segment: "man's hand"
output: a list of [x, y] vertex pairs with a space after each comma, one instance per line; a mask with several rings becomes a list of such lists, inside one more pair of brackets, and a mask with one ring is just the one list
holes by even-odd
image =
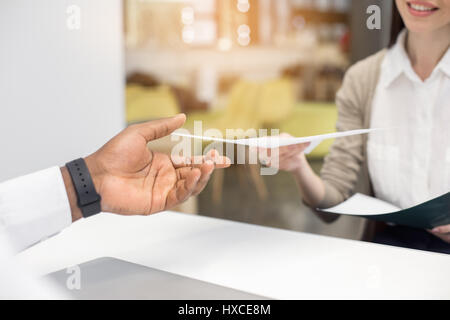
[[430, 231], [431, 233], [445, 242], [450, 244], [450, 225], [446, 225], [446, 226], [437, 227]]
[[[87, 165], [91, 174], [97, 191], [102, 197], [101, 205], [102, 211], [127, 215], [148, 215], [169, 209], [185, 201], [192, 195], [196, 195], [203, 190], [215, 168], [224, 168], [230, 166], [230, 160], [217, 154], [214, 150], [198, 161], [187, 159], [173, 161], [169, 155], [151, 151], [147, 147], [148, 142], [167, 136], [183, 125], [186, 119], [185, 115], [179, 115], [175, 117], [130, 126], [111, 140], [99, 150], [85, 159]], [[82, 217], [81, 212], [77, 207], [75, 193], [68, 173], [66, 168], [62, 168], [63, 175], [71, 204], [73, 221]]]

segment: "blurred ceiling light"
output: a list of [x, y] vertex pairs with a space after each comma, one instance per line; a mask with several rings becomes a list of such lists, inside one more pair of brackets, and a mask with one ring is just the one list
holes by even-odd
[[[192, 6], [195, 10], [196, 12], [204, 14], [214, 14], [216, 11], [216, 0], [192, 0]], [[231, 0], [227, 0], [225, 1], [229, 1]]]
[[193, 44], [202, 46], [207, 45], [211, 45], [216, 44], [217, 40], [217, 26], [214, 20], [209, 19], [207, 20], [196, 20], [193, 26], [195, 35], [194, 43]]
[[232, 46], [232, 40], [228, 38], [220, 38], [218, 41], [218, 47], [220, 51], [227, 51], [231, 50]]
[[304, 17], [302, 16], [296, 16], [295, 18], [294, 16], [293, 23], [292, 21], [294, 27], [296, 30], [300, 30], [304, 28], [306, 24], [306, 21]]
[[250, 5], [249, 0], [238, 0], [237, 7], [238, 11], [242, 12], [243, 13], [247, 13], [250, 9]]
[[182, 38], [184, 43], [191, 44], [194, 42], [195, 38], [195, 31], [194, 27], [190, 26], [185, 26], [183, 29], [182, 34]]
[[242, 46], [247, 46], [250, 44], [251, 40], [250, 36], [251, 30], [249, 26], [245, 24], [243, 24], [239, 26], [237, 31], [238, 33], [238, 40], [237, 38], [238, 43]]
[[190, 0], [139, 0], [139, 2], [156, 3], [189, 3], [192, 1]]
[[181, 16], [182, 23], [185, 25], [192, 25], [194, 22], [195, 17], [194, 14], [194, 9], [191, 7], [186, 7], [182, 9]]
[[250, 36], [246, 36], [248, 37], [239, 37], [238, 39], [238, 43], [242, 46], [248, 46], [250, 44], [251, 40]]
[[243, 35], [250, 35], [251, 31], [249, 26], [245, 24], [243, 24], [238, 27], [238, 33], [240, 36]]

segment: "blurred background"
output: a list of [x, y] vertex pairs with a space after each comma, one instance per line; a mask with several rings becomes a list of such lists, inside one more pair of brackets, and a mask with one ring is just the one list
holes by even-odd
[[[127, 125], [185, 112], [188, 117], [186, 128], [191, 130], [195, 120], [202, 120], [203, 129], [279, 129], [296, 137], [334, 132], [337, 112], [334, 102], [335, 95], [349, 66], [384, 47], [388, 43], [391, 0], [99, 0], [1, 0], [0, 5], [0, 149], [1, 160], [0, 181], [69, 161], [90, 154]], [[260, 176], [258, 165], [237, 165], [225, 170], [215, 172], [205, 192], [176, 209], [183, 212], [209, 216], [292, 230], [358, 239], [361, 232], [361, 219], [343, 218], [328, 225], [302, 204], [293, 178], [288, 174], [281, 172], [274, 176]], [[367, 30], [367, 8], [374, 4], [381, 8], [382, 30]], [[315, 171], [319, 172], [330, 145], [328, 140], [308, 156]], [[173, 144], [168, 138], [151, 144], [152, 148], [169, 153]]]
[[[185, 127], [192, 132], [194, 121], [202, 121], [203, 129], [218, 128], [225, 134], [225, 129], [279, 129], [294, 136], [306, 136], [334, 132], [337, 112], [334, 100], [346, 70], [351, 64], [381, 49], [388, 41], [391, 1], [303, 0], [125, 0], [124, 5], [126, 92], [126, 117], [129, 124], [184, 112], [189, 116]], [[227, 170], [215, 172], [211, 182], [203, 194], [177, 209], [184, 212], [228, 219], [281, 228], [349, 238], [360, 238], [362, 224], [360, 219], [344, 218], [330, 224], [320, 220], [312, 211], [303, 205], [292, 177], [282, 172], [274, 176], [261, 176], [257, 165], [239, 165]], [[382, 10], [383, 27], [380, 31], [366, 29], [367, 7], [373, 4], [379, 5]], [[319, 172], [332, 141], [325, 141], [308, 156], [314, 169]], [[166, 139], [150, 146], [168, 153], [173, 143]]]

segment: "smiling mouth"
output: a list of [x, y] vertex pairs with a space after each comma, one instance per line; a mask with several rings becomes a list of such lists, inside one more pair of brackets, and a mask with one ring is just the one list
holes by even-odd
[[439, 8], [435, 7], [431, 7], [419, 4], [408, 2], [407, 3], [408, 7], [416, 11], [421, 12], [433, 12], [439, 10]]

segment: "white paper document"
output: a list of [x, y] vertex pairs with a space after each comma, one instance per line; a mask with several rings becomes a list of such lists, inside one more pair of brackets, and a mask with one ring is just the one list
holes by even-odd
[[346, 201], [332, 208], [326, 209], [320, 211], [338, 214], [352, 215], [359, 216], [369, 216], [374, 215], [387, 214], [397, 212], [401, 210], [401, 209], [387, 202], [371, 197], [361, 194], [357, 193]]
[[241, 145], [252, 147], [266, 148], [270, 149], [293, 145], [305, 143], [312, 143], [304, 153], [309, 153], [323, 141], [326, 140], [358, 135], [366, 134], [382, 129], [359, 129], [361, 130], [356, 130], [326, 134], [307, 137], [271, 137], [269, 136], [265, 137], [242, 139], [225, 139], [193, 135], [176, 132], [172, 133], [173, 136], [177, 136], [215, 142], [220, 142]]

